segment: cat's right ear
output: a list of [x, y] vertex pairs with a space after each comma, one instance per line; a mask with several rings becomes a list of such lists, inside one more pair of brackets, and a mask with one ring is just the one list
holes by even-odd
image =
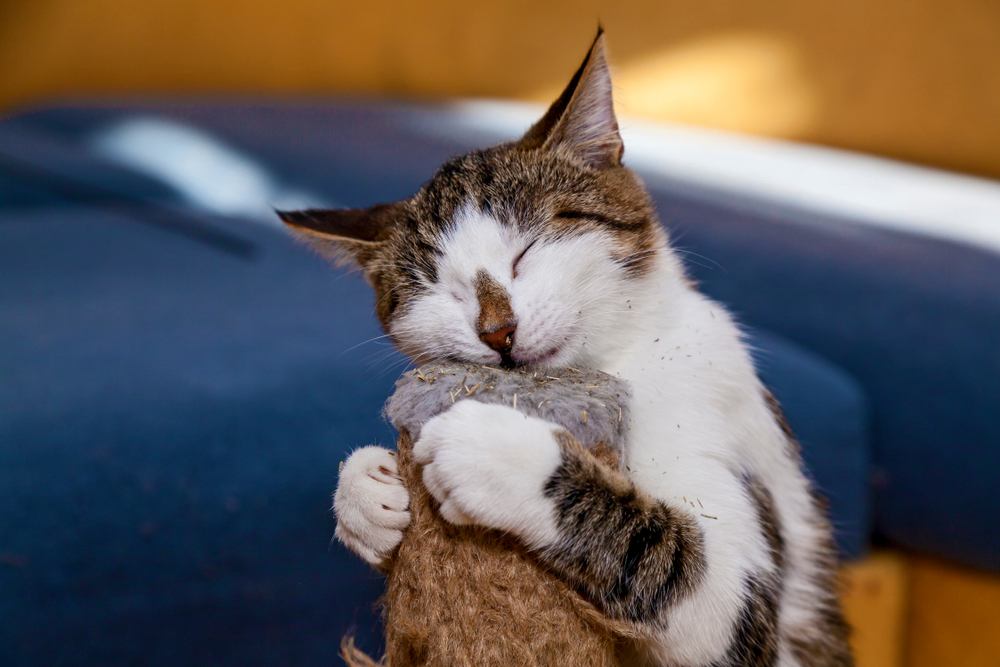
[[398, 204], [381, 204], [369, 208], [359, 209], [313, 209], [297, 211], [275, 211], [280, 219], [291, 228], [294, 234], [328, 259], [338, 264], [355, 264], [363, 268], [376, 256], [391, 227], [395, 225], [400, 213]]
[[611, 78], [607, 59], [603, 29], [598, 27], [597, 34], [583, 61], [560, 96], [555, 100], [541, 119], [532, 126], [520, 141], [520, 146], [530, 149], [539, 148], [560, 148], [567, 149], [591, 167], [598, 169], [621, 166], [623, 145], [614, 111]]

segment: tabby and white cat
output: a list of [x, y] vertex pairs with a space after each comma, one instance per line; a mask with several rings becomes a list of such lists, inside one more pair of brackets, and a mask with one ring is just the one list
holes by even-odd
[[[777, 405], [759, 381], [737, 325], [723, 307], [700, 294], [685, 275], [639, 179], [622, 165], [623, 146], [615, 117], [603, 37], [600, 33], [562, 95], [521, 140], [449, 160], [411, 199], [368, 209], [282, 213], [283, 219], [312, 243], [359, 265], [377, 293], [377, 315], [395, 343], [417, 362], [445, 358], [485, 364], [592, 367], [626, 379], [633, 389], [632, 423], [622, 472], [595, 467], [561, 446], [556, 426], [503, 407], [465, 400], [427, 424], [414, 448], [427, 485], [448, 521], [484, 525], [519, 536], [548, 566], [610, 616], [636, 624], [648, 639], [645, 649], [652, 663], [677, 666], [852, 665], [846, 628], [837, 599], [831, 529], [803, 471], [799, 451]], [[368, 447], [355, 451], [343, 467], [335, 497], [338, 539], [370, 563], [383, 566], [408, 525], [408, 495], [396, 477], [393, 455], [387, 449]]]

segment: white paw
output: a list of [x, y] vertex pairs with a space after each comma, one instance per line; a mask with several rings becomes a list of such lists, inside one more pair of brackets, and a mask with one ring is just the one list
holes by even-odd
[[557, 425], [532, 417], [505, 406], [484, 404], [467, 398], [426, 423], [414, 448], [414, 459], [424, 465], [423, 480], [428, 490], [441, 504], [440, 511], [448, 521], [458, 524], [473, 523], [513, 533], [532, 547], [541, 548], [555, 540], [557, 535], [553, 505], [543, 494], [544, 485], [560, 464], [561, 450], [554, 436]]
[[371, 565], [378, 567], [384, 565], [390, 554], [402, 540], [404, 530], [410, 523], [409, 494], [399, 478], [395, 455], [382, 447], [368, 446], [354, 451], [342, 466], [333, 506], [337, 521], [335, 536], [355, 553]]

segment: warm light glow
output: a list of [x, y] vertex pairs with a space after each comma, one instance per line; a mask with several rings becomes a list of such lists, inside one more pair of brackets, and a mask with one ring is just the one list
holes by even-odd
[[[673, 44], [659, 51], [618, 63], [614, 73], [618, 109], [622, 113], [741, 131], [794, 137], [808, 130], [817, 110], [817, 92], [811, 84], [802, 55], [791, 41], [776, 35], [759, 32], [715, 33]], [[551, 95], [554, 91], [547, 91], [543, 98]]]

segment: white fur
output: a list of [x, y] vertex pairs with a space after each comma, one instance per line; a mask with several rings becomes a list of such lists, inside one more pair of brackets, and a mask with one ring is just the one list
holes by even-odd
[[[688, 512], [702, 527], [707, 570], [697, 591], [674, 606], [657, 652], [665, 664], [704, 665], [721, 658], [743, 603], [743, 585], [748, 573], [770, 567], [767, 546], [759, 530], [753, 506], [747, 500], [739, 474], [747, 468], [747, 451], [758, 445], [753, 439], [759, 422], [772, 421], [766, 407], [758, 411], [747, 405], [762, 394], [735, 327], [723, 310], [680, 283], [653, 274], [653, 306], [642, 310], [644, 337], [605, 366], [604, 370], [629, 379], [634, 395], [630, 440], [627, 452], [628, 466], [637, 485], [663, 502]], [[773, 447], [783, 444], [772, 439]]]
[[619, 296], [626, 293], [630, 285], [607, 251], [611, 239], [602, 233], [592, 232], [534, 244], [521, 258], [516, 279], [513, 274], [513, 261], [535, 239], [511, 225], [500, 225], [496, 220], [468, 206], [459, 212], [442, 242], [444, 251], [438, 265], [438, 282], [425, 284], [425, 290], [391, 325], [391, 332], [400, 347], [418, 359], [448, 355], [480, 363], [499, 363], [500, 355], [480, 341], [476, 328], [479, 306], [472, 281], [481, 269], [507, 290], [518, 323], [512, 355], [518, 362], [532, 362], [556, 349], [558, 353], [545, 359], [545, 365], [556, 366], [584, 362], [605, 354], [618, 343], [613, 334], [619, 324], [618, 316], [632, 306]]
[[441, 504], [440, 511], [445, 518], [457, 524], [473, 523], [515, 534], [531, 547], [540, 548], [552, 543], [558, 536], [554, 509], [542, 494], [545, 481], [555, 472], [561, 461], [560, 449], [554, 437], [555, 426], [543, 420], [528, 416], [510, 407], [466, 400], [426, 422], [414, 447], [414, 460], [423, 464], [423, 480], [428, 490]]
[[[811, 625], [811, 603], [820, 593], [811, 579], [809, 552], [819, 540], [806, 480], [786, 450], [787, 442], [769, 410], [739, 329], [722, 307], [696, 292], [684, 282], [678, 260], [663, 243], [652, 270], [643, 278], [629, 280], [609, 255], [609, 239], [597, 231], [537, 244], [523, 257], [515, 280], [510, 263], [532, 239], [468, 207], [456, 217], [439, 264], [439, 281], [394, 324], [391, 332], [409, 349], [431, 356], [446, 354], [482, 363], [499, 362], [498, 355], [479, 341], [474, 327], [478, 309], [471, 279], [483, 269], [508, 290], [518, 325], [513, 357], [529, 360], [555, 347], [560, 351], [545, 364], [593, 367], [626, 379], [633, 389], [632, 422], [626, 458], [632, 479], [643, 491], [691, 516], [703, 530], [707, 571], [698, 589], [670, 609], [666, 630], [650, 629], [652, 650], [663, 665], [705, 666], [723, 657], [743, 603], [743, 584], [748, 573], [772, 568], [766, 543], [740, 477], [746, 471], [760, 478], [772, 492], [786, 542], [786, 565], [780, 623], [782, 636], [801, 635]], [[510, 409], [464, 401], [426, 425], [416, 449], [428, 468], [424, 480], [455, 522], [473, 522], [513, 532], [536, 548], [554, 540], [554, 509], [541, 488], [558, 463], [559, 450], [552, 437], [552, 425], [519, 414]], [[781, 651], [780, 665], [795, 664], [788, 650]]]
[[371, 565], [381, 568], [402, 539], [403, 531], [410, 523], [408, 494], [399, 477], [394, 453], [380, 447], [368, 446], [354, 451], [341, 468], [333, 506], [337, 522], [335, 536], [351, 550]]

